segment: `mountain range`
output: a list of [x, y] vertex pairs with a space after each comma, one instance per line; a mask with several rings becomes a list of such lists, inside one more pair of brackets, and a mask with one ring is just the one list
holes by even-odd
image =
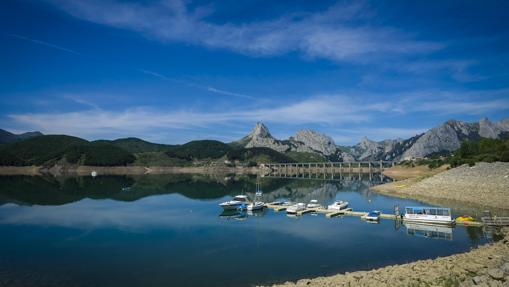
[[407, 159], [427, 157], [433, 155], [451, 153], [460, 147], [462, 141], [469, 140], [475, 141], [484, 138], [498, 139], [509, 137], [509, 119], [493, 122], [484, 117], [478, 122], [469, 122], [450, 120], [421, 134], [405, 139], [389, 139], [381, 141], [374, 141], [364, 138], [357, 144], [352, 146], [338, 146], [330, 136], [308, 129], [299, 130], [295, 135], [283, 140], [274, 138], [263, 123], [257, 123], [249, 134], [237, 141], [225, 144], [221, 142], [208, 140], [194, 141], [181, 145], [167, 145], [150, 143], [137, 138], [127, 138], [110, 141], [102, 140], [91, 142], [78, 138], [65, 136], [45, 136], [39, 132], [31, 132], [20, 134], [15, 134], [0, 129], [0, 142], [5, 148], [0, 148], [5, 164], [28, 164], [52, 162], [57, 159], [66, 158], [80, 159], [86, 158], [85, 162], [101, 162], [102, 158], [117, 156], [103, 163], [107, 165], [116, 162], [131, 162], [134, 157], [138, 163], [149, 165], [159, 163], [174, 164], [177, 158], [179, 162], [197, 160], [226, 158], [244, 161], [311, 161], [341, 161], [345, 162], [364, 161], [398, 161]]
[[463, 140], [478, 140], [482, 138], [488, 138], [497, 139], [509, 136], [509, 119], [505, 119], [498, 122], [492, 122], [483, 117], [479, 122], [469, 122], [450, 120], [421, 134], [405, 139], [389, 139], [381, 141], [374, 141], [364, 138], [356, 145], [348, 147], [337, 146], [331, 137], [311, 130], [300, 130], [293, 136], [285, 140], [275, 139], [264, 124], [258, 123], [248, 135], [234, 143], [248, 148], [253, 147], [267, 147], [283, 153], [295, 151], [319, 154], [328, 160], [349, 162], [356, 161], [376, 161], [380, 160], [391, 161], [397, 161], [407, 159], [427, 157], [432, 155], [452, 152], [459, 148]]

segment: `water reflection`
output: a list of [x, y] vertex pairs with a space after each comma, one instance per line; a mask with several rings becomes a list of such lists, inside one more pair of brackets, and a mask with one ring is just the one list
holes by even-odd
[[407, 231], [407, 235], [426, 238], [434, 239], [449, 240], [449, 241], [453, 240], [453, 228], [449, 226], [431, 225], [422, 224], [408, 223], [404, 223]]
[[[451, 240], [424, 240], [407, 234], [411, 227], [400, 228], [397, 221], [381, 220], [380, 224], [367, 225], [360, 218], [350, 216], [327, 218], [321, 214], [288, 218], [285, 213], [266, 209], [260, 212], [233, 211], [223, 212], [218, 204], [238, 194], [245, 194], [254, 199], [256, 178], [247, 176], [156, 175], [152, 176], [72, 177], [0, 177], [0, 234], [0, 272], [34, 280], [44, 274], [53, 279], [65, 273], [67, 282], [60, 286], [164, 286], [170, 284], [176, 286], [248, 286], [349, 271], [436, 257], [469, 250], [473, 246], [486, 242], [481, 229], [472, 230], [458, 227], [452, 230]], [[336, 200], [349, 201], [354, 210], [380, 210], [385, 213], [393, 212], [394, 205], [422, 205], [414, 200], [393, 198], [370, 192], [368, 188], [372, 182], [367, 176], [359, 181], [303, 180], [264, 178], [260, 181], [265, 202], [280, 200], [307, 202], [314, 198], [324, 206]], [[413, 234], [430, 234], [419, 230], [414, 229]], [[37, 282], [25, 282], [27, 286], [38, 286]]]
[[247, 217], [247, 212], [242, 210], [225, 210], [218, 216], [221, 218], [228, 219], [226, 220], [235, 219], [243, 219]]

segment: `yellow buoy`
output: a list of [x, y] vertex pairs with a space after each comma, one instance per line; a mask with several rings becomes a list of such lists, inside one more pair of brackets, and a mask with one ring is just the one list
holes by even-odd
[[455, 219], [458, 221], [474, 221], [474, 218], [470, 216], [466, 215], [462, 215], [464, 216], [460, 216]]

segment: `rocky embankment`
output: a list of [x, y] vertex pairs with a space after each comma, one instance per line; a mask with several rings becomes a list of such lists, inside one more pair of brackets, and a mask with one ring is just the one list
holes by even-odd
[[482, 208], [509, 209], [509, 163], [503, 162], [497, 162], [495, 163], [478, 163], [472, 167], [465, 165], [458, 167], [439, 173], [427, 178], [416, 180], [413, 178], [373, 187], [372, 190], [387, 194], [404, 197], [409, 197], [434, 203], [442, 201], [475, 206]]
[[325, 277], [320, 277], [312, 279], [303, 279], [296, 282], [287, 282], [277, 286], [396, 286], [501, 286], [509, 286], [509, 229], [501, 230], [505, 235], [504, 239], [492, 244], [485, 245], [468, 252], [435, 259], [417, 261], [412, 263], [390, 266], [368, 271], [360, 271]]

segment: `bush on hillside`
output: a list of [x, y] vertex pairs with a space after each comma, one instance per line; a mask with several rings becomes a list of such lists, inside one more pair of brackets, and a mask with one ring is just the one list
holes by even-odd
[[209, 140], [201, 140], [199, 141], [192, 141], [188, 143], [178, 146], [174, 146], [165, 153], [170, 157], [178, 158], [187, 160], [200, 159], [215, 159], [220, 158], [228, 152], [232, 148], [228, 145], [219, 141]]

